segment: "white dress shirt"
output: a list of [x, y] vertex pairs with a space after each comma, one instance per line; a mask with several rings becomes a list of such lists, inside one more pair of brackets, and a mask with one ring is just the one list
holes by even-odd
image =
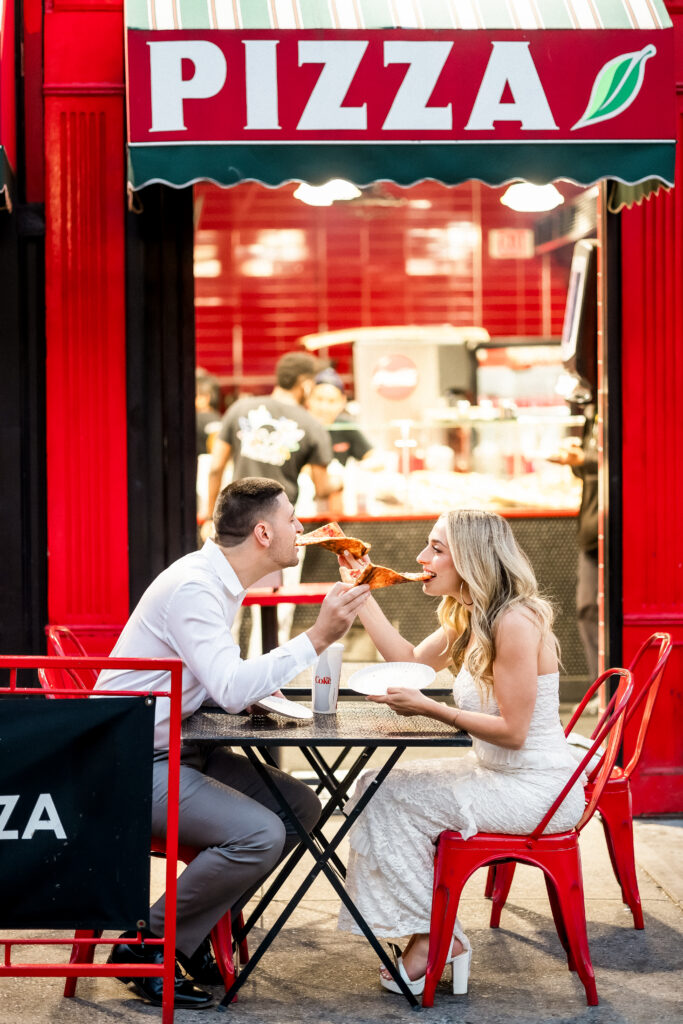
[[[209, 538], [201, 550], [180, 558], [160, 574], [145, 591], [111, 653], [111, 657], [180, 658], [183, 663], [182, 717], [186, 718], [209, 699], [230, 713], [238, 713], [250, 704], [274, 692], [315, 661], [317, 653], [305, 632], [268, 653], [246, 661], [241, 659], [240, 650], [230, 631], [245, 592], [236, 574], [218, 546]], [[104, 670], [98, 678], [94, 689], [139, 690], [170, 690], [170, 675], [164, 672]], [[167, 749], [170, 699], [160, 697], [156, 702], [155, 729], [155, 749]]]

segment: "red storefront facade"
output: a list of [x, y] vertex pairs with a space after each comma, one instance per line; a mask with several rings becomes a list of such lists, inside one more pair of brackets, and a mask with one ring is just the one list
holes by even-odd
[[[24, 132], [26, 203], [45, 203], [45, 230], [47, 611], [48, 621], [107, 625], [124, 621], [141, 580], [194, 544], [192, 516], [177, 511], [185, 501], [192, 506], [192, 481], [169, 479], [191, 443], [192, 397], [179, 394], [191, 371], [183, 338], [187, 305], [157, 314], [151, 295], [161, 283], [162, 292], [186, 294], [188, 285], [180, 254], [187, 237], [187, 209], [180, 194], [165, 188], [131, 197], [131, 206], [145, 208], [142, 216], [126, 209], [124, 12], [119, 2], [54, 2], [42, 15], [38, 1], [24, 0], [25, 122], [45, 130]], [[603, 486], [612, 595], [611, 660], [628, 660], [644, 637], [657, 628], [672, 632], [675, 647], [657, 704], [651, 741], [633, 788], [636, 813], [671, 813], [683, 810], [683, 774], [678, 727], [683, 689], [683, 541], [676, 522], [681, 493], [676, 463], [683, 446], [683, 424], [676, 410], [683, 383], [683, 361], [678, 354], [683, 338], [683, 201], [679, 144], [675, 188], [603, 222], [604, 271], [610, 302], [603, 312], [609, 337], [604, 370], [606, 433], [610, 446]], [[678, 142], [683, 138], [683, 4], [667, 3], [677, 44], [676, 87]], [[140, 382], [148, 344], [162, 380], [157, 409], [153, 381]], [[135, 501], [147, 468], [159, 476], [158, 494]], [[152, 421], [163, 438], [151, 453], [140, 436]], [[154, 346], [154, 332], [172, 340], [163, 359]], [[173, 381], [179, 386], [173, 410]], [[162, 234], [168, 246], [157, 252]], [[177, 431], [165, 426], [175, 417]], [[145, 552], [142, 566], [134, 555]]]

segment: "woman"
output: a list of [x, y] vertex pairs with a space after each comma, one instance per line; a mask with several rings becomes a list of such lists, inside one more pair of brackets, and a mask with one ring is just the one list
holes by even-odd
[[[378, 936], [413, 935], [397, 961], [399, 971], [415, 995], [423, 992], [428, 951], [435, 840], [443, 829], [458, 830], [465, 839], [480, 831], [526, 834], [533, 830], [576, 767], [559, 720], [558, 643], [552, 632], [553, 608], [540, 597], [534, 574], [504, 518], [475, 509], [450, 512], [438, 520], [417, 560], [432, 577], [422, 585], [426, 594], [442, 597], [438, 612], [440, 628], [416, 646], [405, 640], [389, 622], [374, 599], [369, 598], [358, 615], [385, 661], [415, 662], [454, 670], [454, 708], [413, 689], [389, 688], [386, 695], [366, 698], [387, 705], [401, 715], [424, 715], [470, 733], [473, 748], [464, 757], [414, 762], [394, 768], [351, 830], [347, 884], [351, 896]], [[470, 943], [457, 921], [449, 961], [455, 993], [466, 993], [471, 955]], [[550, 823], [547, 832], [564, 831], [578, 822], [584, 807], [583, 787], [577, 782]], [[343, 906], [338, 923], [341, 930], [359, 931]], [[368, 771], [359, 780], [354, 799], [358, 798], [376, 774]], [[361, 568], [366, 560], [344, 555], [339, 563], [353, 569]], [[380, 970], [381, 984], [391, 991], [400, 991], [385, 969]]]

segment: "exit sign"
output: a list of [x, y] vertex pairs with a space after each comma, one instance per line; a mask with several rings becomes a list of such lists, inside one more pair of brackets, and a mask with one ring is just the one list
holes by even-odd
[[493, 259], [527, 259], [534, 256], [534, 232], [530, 229], [495, 229], [488, 232], [489, 255]]

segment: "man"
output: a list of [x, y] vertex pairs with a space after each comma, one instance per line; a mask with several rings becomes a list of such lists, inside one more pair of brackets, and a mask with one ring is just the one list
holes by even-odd
[[298, 496], [298, 476], [304, 466], [309, 465], [317, 498], [325, 498], [341, 489], [339, 484], [330, 478], [326, 468], [333, 457], [327, 430], [303, 407], [312, 390], [317, 362], [306, 352], [291, 352], [282, 357], [276, 365], [276, 385], [270, 396], [245, 397], [237, 400], [226, 412], [218, 435], [214, 440], [209, 478], [208, 515], [210, 521], [225, 467], [231, 455], [234, 461], [233, 480], [255, 475], [268, 477], [281, 483], [294, 506]]
[[[597, 418], [595, 404], [587, 404], [583, 409], [585, 420], [582, 441], [573, 438], [570, 445], [552, 457], [551, 461], [570, 466], [574, 475], [582, 479], [582, 498], [577, 520], [579, 553], [577, 572], [577, 623], [585, 654], [590, 680], [597, 679], [599, 664], [598, 553], [598, 483], [597, 460]], [[595, 704], [597, 711], [597, 698]]]
[[[295, 539], [303, 529], [281, 484], [260, 477], [233, 482], [220, 493], [214, 514], [215, 541], [207, 540], [202, 549], [180, 559], [163, 571], [144, 593], [112, 652], [112, 657], [179, 657], [183, 663], [182, 716], [187, 718], [209, 698], [230, 713], [238, 713], [290, 681], [331, 644], [346, 633], [370, 589], [337, 583], [322, 603], [317, 620], [310, 629], [267, 654], [244, 662], [230, 630], [246, 589], [265, 574], [296, 564], [299, 554]], [[220, 983], [215, 962], [211, 961], [206, 937], [220, 917], [256, 888], [283, 855], [296, 845], [297, 836], [248, 760], [221, 746], [210, 749], [184, 744], [181, 755], [179, 842], [203, 850], [182, 873], [178, 883], [177, 922], [177, 957], [193, 979]], [[170, 700], [160, 697], [156, 706], [152, 828], [154, 836], [165, 836]], [[275, 769], [270, 769], [300, 820], [309, 831], [319, 818], [320, 802], [308, 787]], [[95, 688], [158, 690], [168, 688], [168, 676], [158, 672], [109, 671], [100, 674]], [[178, 973], [174, 1000], [177, 1007], [209, 1006], [211, 996]], [[130, 946], [124, 942], [112, 948], [111, 962], [159, 962], [160, 947]], [[132, 979], [137, 994], [157, 1005], [161, 1005], [161, 978]], [[150, 909], [149, 928], [142, 936], [162, 935], [164, 928], [164, 898]]]
[[195, 401], [196, 443], [197, 457], [210, 452], [209, 441], [213, 434], [220, 429], [221, 417], [220, 407], [221, 399], [221, 390], [217, 378], [198, 367], [195, 374]]
[[345, 387], [342, 378], [331, 368], [327, 368], [316, 375], [313, 389], [307, 406], [312, 415], [327, 427], [330, 435], [333, 456], [344, 466], [350, 456], [360, 462], [371, 450], [371, 444], [352, 419], [345, 411], [347, 403]]

